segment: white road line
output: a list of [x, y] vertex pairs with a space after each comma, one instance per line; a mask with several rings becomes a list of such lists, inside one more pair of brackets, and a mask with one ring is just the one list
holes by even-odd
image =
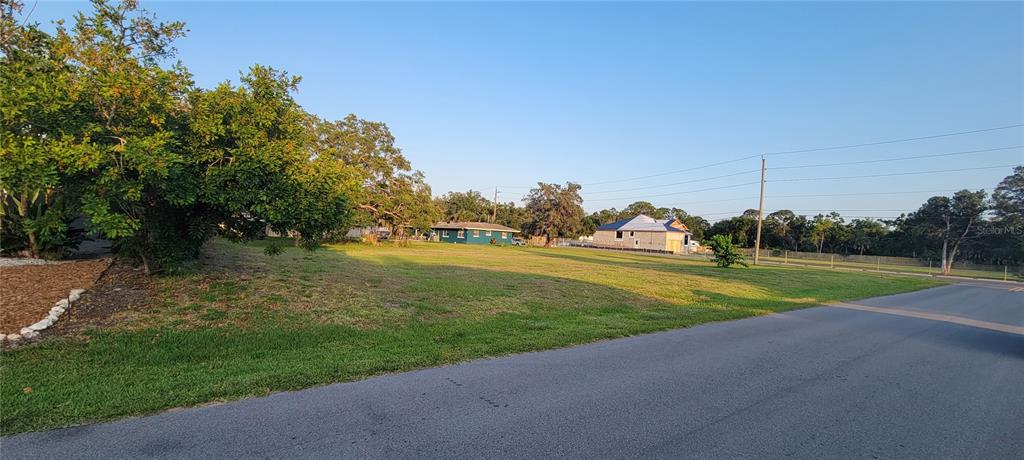
[[923, 312], [914, 310], [886, 307], [876, 307], [846, 303], [835, 303], [828, 306], [865, 311], [938, 321], [1016, 334], [1024, 336], [1024, 327], [978, 320], [958, 316]]

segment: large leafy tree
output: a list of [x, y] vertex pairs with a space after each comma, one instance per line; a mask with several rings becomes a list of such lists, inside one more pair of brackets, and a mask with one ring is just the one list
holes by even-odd
[[700, 216], [696, 215], [687, 215], [680, 218], [679, 219], [690, 231], [694, 240], [699, 241], [704, 240], [706, 233], [710, 230], [711, 225], [707, 220]]
[[643, 201], [637, 201], [627, 206], [620, 214], [620, 218], [634, 217], [634, 216], [642, 214], [655, 219], [663, 219], [669, 217], [671, 210], [667, 208], [658, 208], [649, 202]]
[[938, 249], [943, 274], [950, 274], [954, 263], [963, 245], [978, 235], [977, 231], [983, 215], [987, 208], [986, 201], [986, 194], [983, 190], [975, 191], [961, 190], [950, 197], [938, 196], [928, 199], [925, 204], [907, 218], [907, 225], [919, 228]]
[[799, 245], [803, 237], [803, 231], [806, 224], [806, 219], [801, 216], [797, 216], [793, 211], [787, 210], [780, 210], [771, 213], [766, 216], [764, 220], [763, 236], [766, 247], [782, 247], [795, 251], [799, 250]]
[[184, 35], [184, 24], [180, 22], [158, 22], [153, 16], [138, 10], [135, 0], [112, 4], [104, 0], [93, 0], [93, 15], [78, 13], [71, 28], [59, 22], [56, 34], [56, 48], [75, 69], [71, 77], [92, 118], [82, 138], [73, 166], [88, 172], [90, 180], [82, 191], [82, 208], [90, 223], [91, 229], [128, 247], [149, 266], [147, 247], [155, 240], [154, 227], [147, 224], [148, 215], [162, 204], [185, 205], [195, 199], [192, 187], [182, 187], [178, 180], [186, 178], [184, 154], [175, 136], [181, 131], [186, 115], [186, 97], [192, 88], [191, 76], [179, 63], [166, 68], [162, 65], [174, 57], [173, 41]]
[[438, 204], [441, 209], [442, 219], [449, 222], [464, 221], [489, 221], [492, 213], [492, 203], [479, 192], [474, 190], [470, 190], [466, 192], [451, 192], [447, 193], [439, 199]]
[[990, 249], [989, 254], [1003, 263], [1012, 262], [1019, 263], [1024, 260], [1024, 166], [1017, 166], [1010, 175], [1003, 179], [994, 190], [991, 201], [994, 218], [986, 233], [988, 237]]
[[525, 229], [528, 234], [545, 238], [547, 244], [551, 244], [555, 238], [577, 236], [581, 230], [584, 213], [582, 206], [582, 199], [579, 193], [581, 186], [570, 182], [563, 185], [558, 184], [540, 183], [530, 191], [525, 200], [525, 207], [531, 218], [525, 225]]
[[[4, 241], [11, 235], [7, 207], [15, 210], [20, 220], [18, 228], [29, 239], [50, 235], [37, 224], [43, 209], [60, 209], [46, 229], [67, 230], [60, 220], [79, 215], [86, 216], [89, 229], [116, 242], [122, 253], [138, 257], [150, 273], [197, 255], [202, 243], [218, 232], [237, 239], [261, 237], [266, 227], [296, 232], [307, 247], [314, 247], [324, 234], [347, 223], [354, 180], [348, 170], [316, 156], [309, 125], [311, 117], [290, 97], [299, 79], [266, 67], [254, 66], [237, 88], [225, 83], [210, 91], [196, 90], [182, 64], [170, 62], [174, 55], [173, 41], [185, 32], [181, 22], [159, 22], [131, 1], [113, 4], [104, 0], [94, 0], [92, 14], [78, 13], [71, 27], [59, 22], [54, 38], [10, 20], [11, 9], [4, 16], [4, 51], [3, 82], [15, 97], [2, 99], [5, 142], [3, 167]], [[31, 208], [33, 214], [20, 212], [19, 207]]]
[[747, 247], [752, 246], [755, 240], [756, 226], [757, 219], [756, 218], [757, 210], [746, 210], [743, 215], [717, 221], [709, 228], [705, 236], [704, 240], [715, 235], [725, 235], [738, 245]]
[[827, 215], [821, 214], [816, 215], [810, 223], [810, 232], [809, 236], [818, 253], [822, 252], [827, 243], [835, 243], [843, 225], [843, 220], [838, 213], [833, 212]]
[[351, 182], [352, 203], [357, 224], [381, 226], [391, 229], [393, 234], [403, 235], [407, 228], [426, 229], [440, 216], [422, 172], [413, 171], [409, 162], [395, 144], [395, 140], [386, 124], [361, 119], [352, 114], [343, 119], [335, 121], [313, 120], [311, 129], [314, 142], [313, 149], [315, 157], [339, 162], [348, 173], [348, 178]]
[[1002, 227], [998, 233], [1014, 236], [1019, 244], [1024, 244], [1024, 166], [1016, 166], [1012, 174], [1004, 178], [995, 189], [992, 195], [992, 208], [997, 224]]
[[519, 230], [523, 229], [530, 219], [530, 215], [527, 209], [521, 206], [517, 206], [514, 202], [499, 203], [496, 205], [496, 216], [495, 223]]
[[310, 118], [291, 97], [299, 82], [298, 78], [264, 66], [255, 66], [242, 76], [240, 87], [225, 83], [210, 91], [196, 91], [189, 100], [192, 108], [188, 147], [193, 154], [188, 159], [193, 169], [190, 178], [196, 182], [198, 198], [191, 210], [210, 214], [202, 221], [208, 226], [216, 225], [220, 233], [232, 238], [249, 239], [261, 236], [267, 226], [279, 232], [295, 231], [304, 247], [315, 247], [325, 234], [348, 223], [351, 212], [350, 196], [354, 187], [351, 171], [341, 164], [316, 156], [307, 129]]
[[868, 250], [876, 246], [888, 232], [887, 228], [882, 222], [872, 219], [854, 219], [850, 224], [848, 230], [848, 242], [852, 248], [862, 255]]
[[73, 156], [81, 148], [85, 129], [89, 121], [87, 109], [83, 103], [77, 83], [72, 77], [72, 68], [61, 56], [52, 37], [39, 30], [36, 25], [19, 22], [20, 2], [4, 2], [0, 7], [0, 132], [0, 246], [6, 252], [23, 251], [32, 257], [58, 257], [75, 244], [67, 225], [78, 213], [75, 185], [81, 178]]

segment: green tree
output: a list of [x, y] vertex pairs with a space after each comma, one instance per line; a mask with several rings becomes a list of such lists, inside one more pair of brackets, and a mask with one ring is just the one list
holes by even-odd
[[406, 228], [429, 229], [432, 221], [441, 217], [422, 172], [412, 170], [410, 163], [396, 146], [394, 137], [385, 123], [363, 120], [351, 114], [344, 119], [335, 121], [314, 120], [310, 129], [314, 132], [313, 155], [318, 158], [330, 159], [343, 165], [348, 174], [346, 178], [352, 185], [350, 191], [356, 222], [361, 225], [387, 226], [396, 235], [403, 235]]
[[492, 213], [492, 203], [479, 192], [472, 190], [465, 192], [450, 192], [441, 197], [438, 203], [441, 209], [442, 219], [449, 222], [481, 221], [489, 221]]
[[983, 189], [976, 192], [961, 190], [950, 197], [934, 196], [906, 219], [911, 227], [917, 227], [934, 242], [937, 242], [943, 274], [950, 274], [956, 258], [963, 244], [978, 235], [977, 229], [987, 208], [985, 200], [986, 194]]
[[679, 219], [690, 231], [694, 240], [701, 241], [704, 239], [705, 235], [711, 228], [711, 224], [701, 216], [693, 215], [686, 215]]
[[794, 227], [799, 224], [798, 216], [790, 210], [780, 210], [769, 214], [765, 217], [764, 222], [763, 235], [765, 243], [765, 247], [783, 247], [794, 251], [798, 250], [799, 240], [795, 231]]
[[546, 244], [551, 244], [555, 238], [577, 236], [581, 230], [584, 212], [580, 195], [580, 185], [569, 182], [564, 186], [557, 184], [538, 183], [537, 187], [532, 189], [527, 196], [525, 208], [529, 212], [531, 219], [524, 226], [527, 234], [546, 237]]
[[1003, 263], [1024, 261], [1024, 166], [1016, 166], [1011, 175], [1004, 178], [995, 189], [992, 195], [992, 207], [994, 218], [986, 235], [991, 240], [989, 256], [1000, 259]]
[[722, 234], [718, 234], [711, 237], [707, 244], [714, 253], [713, 260], [719, 267], [728, 267], [734, 264], [738, 264], [746, 267], [748, 266], [743, 255], [738, 248], [734, 245], [730, 236]]
[[26, 24], [16, 16], [23, 6], [17, 2], [4, 2], [0, 7], [0, 91], [3, 95], [0, 99], [0, 248], [7, 253], [22, 251], [31, 257], [59, 257], [76, 246], [78, 241], [69, 230], [68, 223], [78, 215], [76, 184], [82, 177], [72, 168], [74, 151], [81, 145], [81, 134], [89, 120], [72, 78], [72, 69], [60, 56], [53, 38], [38, 29], [37, 24]]
[[662, 219], [667, 218], [670, 210], [667, 208], [657, 208], [652, 203], [644, 201], [637, 201], [627, 206], [620, 214], [621, 218], [635, 217], [642, 214], [655, 219]]
[[741, 246], [752, 246], [754, 242], [754, 235], [756, 231], [756, 216], [757, 210], [747, 210], [743, 215], [721, 220], [713, 224], [707, 232], [707, 236], [722, 235], [730, 236], [730, 240]]
[[[267, 226], [281, 233], [296, 231], [303, 246], [314, 249], [326, 234], [348, 224], [351, 214], [350, 197], [357, 186], [351, 168], [318, 154], [307, 128], [311, 119], [292, 98], [300, 79], [284, 72], [257, 65], [241, 78], [241, 87], [223, 83], [212, 91], [196, 91], [190, 97], [191, 115], [189, 142], [191, 172], [188, 177], [198, 189], [197, 199], [187, 209], [193, 219], [183, 219], [192, 230], [193, 251], [197, 249], [211, 232], [193, 230], [198, 227], [219, 228], [220, 233], [230, 238], [250, 239], [262, 236]], [[189, 235], [189, 229], [181, 228], [180, 236]]]
[[519, 230], [522, 230], [526, 224], [530, 219], [530, 214], [526, 208], [517, 205], [512, 201], [507, 203], [497, 203], [497, 215], [495, 223]]
[[[59, 21], [54, 38], [11, 20], [11, 9], [5, 10], [2, 79], [14, 97], [3, 99], [5, 142], [3, 167], [4, 241], [11, 233], [7, 209], [32, 208], [20, 221], [18, 229], [36, 236], [30, 246], [40, 246], [38, 236], [68, 235], [63, 221], [80, 213], [89, 219], [87, 228], [113, 240], [122, 254], [137, 257], [150, 273], [197, 255], [202, 243], [218, 232], [234, 239], [262, 237], [266, 227], [297, 232], [303, 245], [314, 248], [325, 233], [346, 223], [349, 217], [349, 191], [354, 188], [350, 170], [317, 157], [308, 126], [311, 119], [291, 97], [299, 79], [266, 67], [254, 66], [237, 88], [226, 83], [209, 92], [193, 88], [190, 75], [180, 63], [164, 67], [174, 56], [173, 42], [185, 33], [182, 22], [159, 22], [132, 1], [116, 3], [94, 0], [92, 14], [77, 13], [72, 27]], [[41, 215], [49, 216], [45, 227], [39, 225]]]
[[837, 223], [831, 215], [828, 216], [820, 214], [815, 216], [811, 223], [810, 234], [810, 238], [818, 253], [822, 253], [825, 244], [831, 234], [833, 233]]
[[1004, 234], [1016, 236], [1019, 241], [1024, 242], [1024, 166], [1016, 166], [1012, 174], [1004, 178], [995, 189], [992, 195], [992, 209], [996, 220], [1004, 229]]
[[849, 226], [849, 240], [852, 247], [862, 255], [868, 250], [877, 246], [882, 238], [888, 233], [886, 226], [879, 221], [872, 219], [854, 219]]

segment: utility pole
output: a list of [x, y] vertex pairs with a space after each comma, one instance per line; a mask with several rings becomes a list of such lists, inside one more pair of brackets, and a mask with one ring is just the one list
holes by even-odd
[[491, 224], [496, 223], [497, 201], [498, 203], [498, 189], [499, 188], [495, 187], [495, 191], [493, 204], [492, 217]]
[[757, 230], [755, 243], [754, 260], [754, 264], [758, 266], [759, 260], [759, 255], [761, 244], [761, 239], [764, 205], [765, 183], [765, 160], [762, 155], [761, 162], [761, 171], [760, 194], [758, 213]]

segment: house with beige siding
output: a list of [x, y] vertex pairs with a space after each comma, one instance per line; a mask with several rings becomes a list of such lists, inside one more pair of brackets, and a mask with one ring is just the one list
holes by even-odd
[[593, 240], [593, 247], [664, 252], [673, 253], [687, 253], [692, 235], [688, 228], [676, 219], [655, 219], [642, 214], [634, 217], [617, 221], [597, 227]]

